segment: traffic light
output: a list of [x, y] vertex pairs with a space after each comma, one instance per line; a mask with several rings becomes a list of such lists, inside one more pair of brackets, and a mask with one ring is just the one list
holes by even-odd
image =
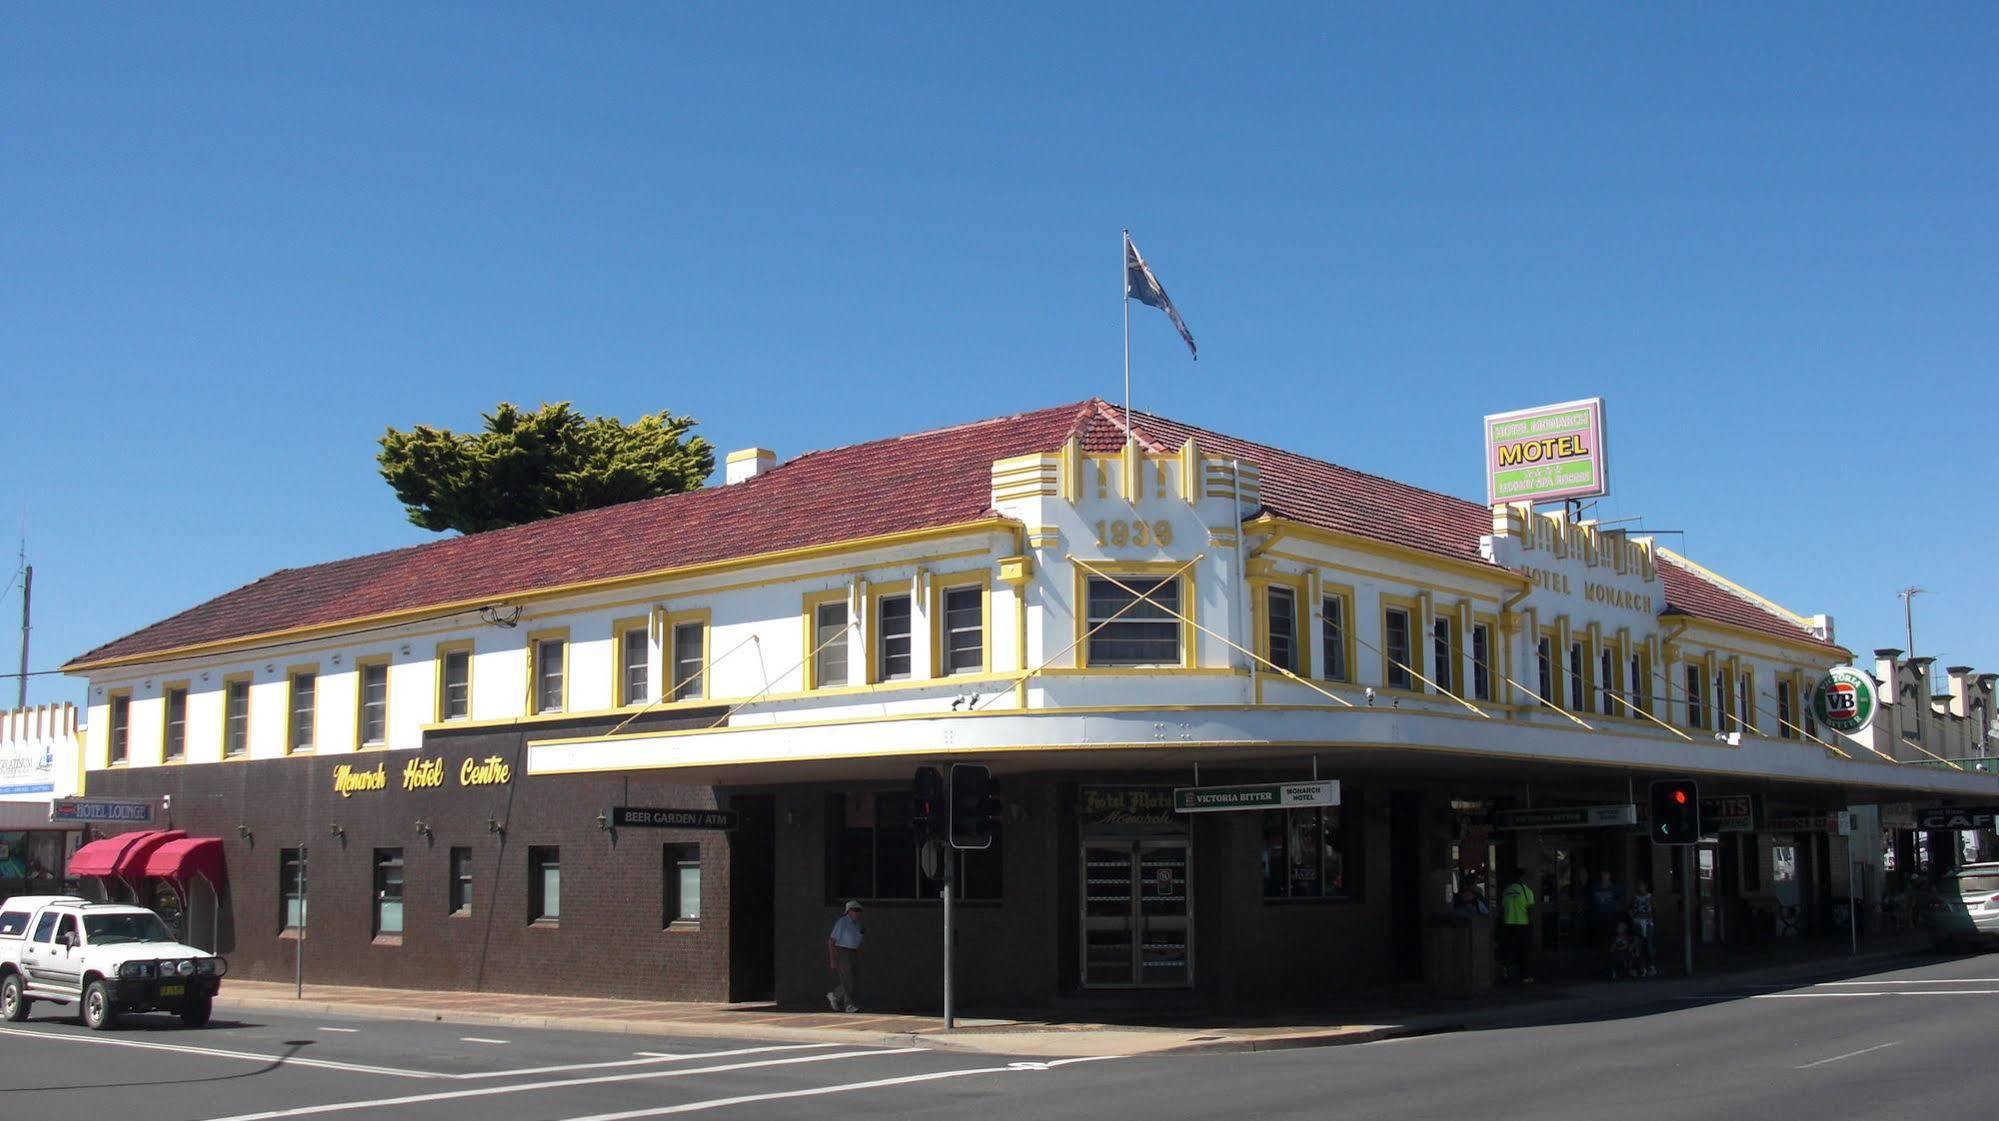
[[910, 814], [910, 824], [918, 847], [937, 836], [945, 822], [946, 813], [944, 783], [940, 771], [934, 767], [920, 767], [915, 771]]
[[1657, 844], [1681, 845], [1698, 843], [1700, 833], [1698, 786], [1692, 779], [1672, 779], [1652, 782], [1650, 789], [1650, 838]]
[[997, 785], [986, 766], [975, 764], [952, 764], [950, 768], [949, 800], [950, 806], [949, 840], [952, 847], [960, 849], [985, 849], [991, 846], [1000, 823], [1002, 807]]

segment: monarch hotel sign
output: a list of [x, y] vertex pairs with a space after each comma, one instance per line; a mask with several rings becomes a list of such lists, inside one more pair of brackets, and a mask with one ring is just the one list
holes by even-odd
[[1602, 398], [1598, 397], [1490, 415], [1484, 418], [1489, 505], [1551, 501], [1596, 497], [1607, 493], [1607, 462], [1604, 446], [1604, 410]]
[[[454, 774], [458, 787], [495, 786], [508, 784], [512, 777], [512, 767], [502, 756], [492, 755], [482, 758], [467, 758], [461, 761], [455, 772], [450, 771], [443, 758], [413, 759], [404, 764], [397, 776], [397, 786], [403, 790], [437, 789], [446, 785], [447, 778]], [[351, 798], [354, 794], [381, 791], [388, 788], [392, 779], [385, 762], [378, 762], [373, 768], [359, 768], [345, 762], [334, 767], [333, 774], [333, 792], [343, 798]]]

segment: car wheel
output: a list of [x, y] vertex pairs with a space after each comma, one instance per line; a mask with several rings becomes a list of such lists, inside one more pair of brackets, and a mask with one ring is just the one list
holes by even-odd
[[211, 1018], [213, 1001], [211, 997], [204, 996], [192, 998], [182, 1005], [178, 1015], [182, 1024], [185, 1028], [200, 1028], [206, 1025]]
[[0, 983], [0, 1019], [9, 1022], [18, 1022], [26, 1019], [29, 1011], [30, 1001], [25, 994], [23, 981], [19, 975], [9, 973]]
[[85, 990], [81, 1003], [81, 1019], [84, 1025], [92, 1030], [101, 1031], [111, 1028], [116, 1021], [116, 1013], [109, 996], [108, 988], [102, 980], [91, 982]]

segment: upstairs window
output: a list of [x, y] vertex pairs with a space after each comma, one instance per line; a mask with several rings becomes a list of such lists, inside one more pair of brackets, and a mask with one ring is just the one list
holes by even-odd
[[439, 718], [442, 722], [470, 718], [470, 684], [472, 652], [469, 648], [443, 651], [439, 659], [440, 685]]
[[1539, 639], [1537, 647], [1537, 681], [1541, 699], [1551, 705], [1556, 704], [1555, 668], [1553, 660], [1553, 640], [1545, 636]]
[[1613, 650], [1606, 644], [1600, 655], [1599, 661], [1601, 704], [1602, 714], [1608, 716], [1621, 716], [1630, 715], [1629, 709], [1619, 702], [1618, 660]]
[[1753, 733], [1757, 730], [1753, 672], [1745, 671], [1740, 674], [1738, 689], [1738, 709], [1743, 731]]
[[1413, 688], [1413, 678], [1410, 666], [1412, 638], [1409, 611], [1399, 608], [1389, 608], [1384, 613], [1384, 628], [1385, 682], [1388, 687], [1407, 690]]
[[566, 706], [566, 665], [567, 637], [551, 637], [531, 638], [530, 643], [532, 653], [533, 709], [534, 713], [554, 713], [563, 711]]
[[1639, 653], [1633, 653], [1629, 660], [1629, 692], [1632, 703], [1639, 711], [1649, 713], [1652, 709], [1650, 693], [1650, 667], [1645, 656]]
[[1457, 675], [1454, 671], [1456, 659], [1455, 627], [1453, 621], [1443, 616], [1433, 620], [1432, 641], [1432, 679], [1440, 693], [1457, 693]]
[[880, 597], [876, 604], [876, 661], [878, 680], [907, 680], [913, 676], [912, 599], [907, 594]]
[[386, 662], [377, 661], [360, 663], [359, 668], [358, 736], [362, 746], [379, 746], [385, 744], [388, 707], [388, 666]]
[[1789, 680], [1779, 679], [1776, 688], [1777, 718], [1779, 723], [1778, 734], [1780, 738], [1795, 738], [1796, 713], [1794, 707], [1792, 684]]
[[1587, 656], [1583, 642], [1572, 642], [1569, 649], [1568, 663], [1569, 679], [1569, 707], [1571, 711], [1586, 712], [1590, 711], [1587, 675]]
[[1489, 701], [1493, 699], [1491, 656], [1491, 627], [1487, 624], [1474, 624], [1472, 631], [1472, 674], [1473, 692], [1476, 699]]
[[1266, 591], [1266, 621], [1268, 632], [1266, 644], [1266, 657], [1271, 664], [1283, 670], [1295, 673], [1298, 669], [1298, 658], [1296, 600], [1294, 592], [1289, 588], [1273, 587]]
[[1348, 612], [1346, 599], [1339, 595], [1329, 595], [1322, 598], [1323, 677], [1333, 681], [1351, 681], [1347, 645]]
[[650, 702], [651, 646], [649, 623], [643, 621], [625, 627], [616, 635], [619, 646], [619, 675], [617, 704], [625, 705], [642, 705]]
[[1685, 668], [1684, 676], [1686, 700], [1687, 726], [1691, 729], [1702, 729], [1706, 724], [1702, 695], [1703, 684], [1700, 669], [1696, 666], [1690, 665]]
[[224, 757], [239, 757], [247, 754], [249, 745], [249, 711], [251, 682], [247, 679], [227, 680], [224, 687], [225, 698]]
[[129, 761], [130, 740], [130, 711], [131, 699], [129, 694], [120, 693], [109, 696], [108, 760], [111, 765], [123, 764]]
[[287, 724], [287, 750], [291, 752], [310, 752], [314, 750], [316, 737], [316, 671], [294, 671], [289, 676], [289, 710]]
[[984, 586], [960, 586], [946, 589], [943, 598], [943, 649], [942, 670], [945, 675], [984, 672], [986, 668], [984, 615], [986, 596]]
[[1177, 666], [1183, 663], [1182, 630], [1177, 614], [1181, 611], [1181, 580], [1177, 577], [1119, 577], [1116, 582], [1100, 577], [1090, 577], [1087, 586], [1087, 663], [1093, 667]]
[[848, 648], [847, 635], [849, 616], [847, 603], [843, 600], [818, 604], [813, 611], [813, 687], [843, 686], [848, 682]]
[[679, 701], [699, 698], [705, 696], [705, 668], [707, 641], [707, 628], [705, 624], [695, 622], [677, 624], [672, 629], [673, 667], [672, 700]]
[[185, 759], [187, 718], [188, 688], [184, 685], [167, 686], [163, 691], [165, 714], [163, 741], [163, 757], [168, 763]]

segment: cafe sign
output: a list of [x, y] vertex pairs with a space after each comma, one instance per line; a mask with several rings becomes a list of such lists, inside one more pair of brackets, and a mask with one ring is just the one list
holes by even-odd
[[1260, 810], [1338, 806], [1340, 802], [1340, 783], [1336, 780], [1306, 782], [1175, 788], [1173, 792], [1173, 810], [1178, 813], [1191, 813], [1245, 810]]
[[[455, 770], [442, 758], [408, 760], [394, 778], [395, 786], [405, 791], [443, 788], [453, 777], [457, 787], [501, 786], [511, 782], [513, 768], [502, 756], [491, 755], [482, 758], [471, 757], [461, 760]], [[333, 792], [344, 799], [358, 794], [386, 790], [391, 784], [391, 775], [385, 763], [379, 762], [371, 769], [343, 763], [333, 768]]]
[[1604, 450], [1604, 408], [1599, 397], [1485, 416], [1484, 422], [1489, 504], [1527, 503], [1596, 497], [1607, 493], [1607, 462]]
[[1924, 809], [1916, 814], [1916, 827], [1926, 830], [1974, 830], [1994, 827], [1995, 820], [1999, 820], [1999, 806], [1970, 806], [1966, 807]]

